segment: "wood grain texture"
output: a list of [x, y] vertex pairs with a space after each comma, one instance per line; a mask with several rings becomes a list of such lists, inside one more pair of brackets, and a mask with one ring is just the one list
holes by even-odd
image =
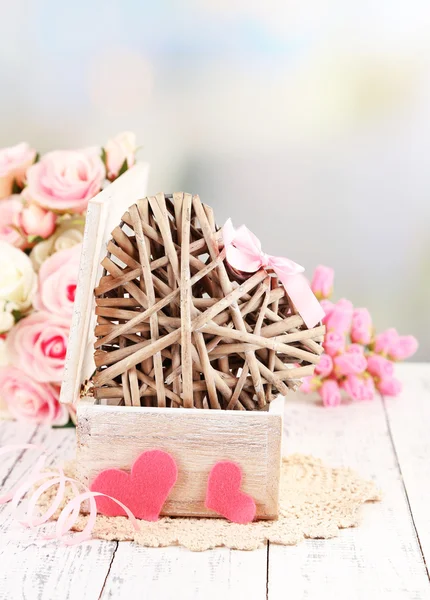
[[[311, 453], [334, 465], [339, 464], [353, 467], [364, 475], [374, 477], [384, 492], [383, 502], [365, 508], [363, 521], [357, 529], [343, 531], [336, 540], [308, 540], [296, 547], [270, 546], [268, 564], [266, 548], [252, 553], [222, 549], [196, 554], [180, 548], [149, 549], [126, 543], [92, 542], [69, 548], [50, 542], [41, 542], [40, 531], [30, 532], [11, 520], [8, 506], [0, 507], [0, 598], [10, 600], [82, 600], [114, 599], [187, 600], [219, 600], [266, 600], [266, 571], [268, 566], [268, 599], [354, 599], [427, 600], [430, 596], [430, 588], [415, 530], [418, 534], [424, 555], [428, 552], [427, 512], [429, 451], [427, 426], [428, 420], [429, 365], [407, 365], [396, 368], [404, 384], [404, 391], [398, 399], [385, 399], [386, 415], [380, 402], [364, 403], [328, 410], [293, 396], [286, 406], [284, 435], [285, 451]], [[50, 463], [57, 464], [60, 458], [73, 456], [74, 432], [70, 430], [53, 430], [10, 422], [0, 423], [0, 446], [13, 443], [41, 443], [47, 446]], [[6, 489], [31, 469], [35, 456], [31, 454], [3, 456], [0, 461], [0, 480], [4, 479]], [[413, 514], [412, 522], [407, 497]]]
[[396, 452], [397, 459], [405, 490], [412, 515], [414, 525], [427, 568], [428, 574], [430, 565], [430, 512], [429, 508], [430, 492], [430, 364], [417, 364], [405, 363], [396, 367], [397, 373], [403, 384], [403, 392], [396, 398], [383, 398], [388, 421], [389, 429]]
[[[147, 163], [138, 163], [95, 197], [89, 201], [86, 217], [85, 231], [80, 264], [73, 315], [69, 338], [60, 401], [66, 403], [74, 403], [78, 397], [81, 383], [90, 377], [95, 368], [93, 356], [94, 328], [95, 323], [93, 290], [102, 273], [101, 260], [106, 254], [106, 245], [109, 233], [119, 223], [122, 213], [132, 202], [146, 195], [146, 189], [149, 167]], [[124, 185], [128, 193], [124, 195]]]
[[160, 548], [152, 549], [140, 547], [125, 541], [119, 545], [102, 594], [102, 600], [125, 598], [129, 599], [154, 600], [264, 600], [266, 596], [266, 572], [267, 548], [246, 552], [221, 548], [200, 553], [194, 553], [182, 548]]
[[83, 401], [78, 406], [77, 457], [79, 476], [84, 483], [89, 484], [101, 470], [109, 468], [131, 469], [131, 465], [140, 453], [146, 450], [157, 448], [171, 453], [177, 463], [179, 473], [177, 482], [164, 507], [163, 514], [174, 516], [218, 516], [204, 506], [208, 475], [214, 464], [221, 460], [233, 460], [241, 466], [243, 473], [243, 490], [255, 499], [258, 517], [271, 519], [277, 516], [278, 508], [282, 429], [282, 415], [283, 397], [279, 398], [271, 403], [269, 411], [224, 411], [158, 408], [102, 406]]
[[[9, 505], [2, 505], [0, 509], [0, 598], [7, 600], [55, 600], [71, 599], [94, 600], [99, 598], [116, 546], [116, 542], [107, 542], [94, 540], [77, 546], [68, 547], [61, 543], [43, 540], [43, 532], [52, 533], [53, 524], [32, 530], [23, 527], [11, 515]], [[47, 455], [47, 465], [58, 465], [60, 460], [73, 458], [75, 443], [75, 432], [71, 429], [55, 429], [31, 426], [10, 422], [0, 424], [0, 445], [8, 443], [33, 443], [43, 446]], [[10, 489], [23, 477], [30, 473], [38, 454], [32, 450], [20, 455], [4, 483], [4, 489]], [[2, 457], [0, 465], [0, 472], [3, 476], [6, 458]]]
[[[288, 452], [312, 453], [330, 464], [351, 467], [364, 476], [373, 478], [383, 491], [383, 500], [378, 506], [364, 506], [362, 524], [356, 529], [346, 530], [333, 540], [310, 540], [295, 547], [269, 546], [269, 600], [284, 600], [286, 581], [293, 598], [339, 598], [346, 597], [350, 600], [369, 598], [403, 598], [428, 599], [430, 591], [425, 567], [409, 510], [381, 399], [346, 405], [330, 410], [317, 405], [314, 398], [298, 394], [290, 396], [285, 408], [284, 429]], [[410, 406], [413, 399], [410, 395], [404, 402]]]

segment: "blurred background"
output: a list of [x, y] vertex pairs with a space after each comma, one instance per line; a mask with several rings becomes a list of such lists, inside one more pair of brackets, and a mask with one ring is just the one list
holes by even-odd
[[123, 129], [135, 130], [142, 147], [139, 157], [151, 163], [150, 192], [184, 190], [196, 193], [215, 208], [220, 225], [230, 215], [237, 226], [244, 221], [262, 240], [265, 252], [284, 255], [306, 266], [308, 275], [320, 262], [336, 269], [336, 297], [347, 296], [358, 306], [368, 306], [379, 330], [395, 325], [401, 334], [415, 334], [421, 344], [417, 359], [430, 359], [430, 3], [426, 0], [265, 0], [194, 0], [149, 2], [136, 0], [76, 0], [72, 3], [55, 0], [0, 0], [2, 11], [0, 46], [1, 115], [0, 147], [26, 140], [41, 151], [100, 144]]

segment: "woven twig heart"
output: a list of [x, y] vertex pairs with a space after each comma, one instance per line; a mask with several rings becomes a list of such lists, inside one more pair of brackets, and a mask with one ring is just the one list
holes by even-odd
[[114, 404], [253, 410], [263, 408], [279, 393], [285, 395], [289, 389], [296, 389], [301, 377], [311, 375], [322, 351], [323, 327], [307, 329], [277, 278], [263, 270], [251, 275], [233, 271], [225, 261], [222, 236], [216, 226], [212, 209], [190, 194], [176, 193], [172, 197], [161, 194], [138, 201], [124, 215], [107, 246], [108, 254], [102, 262], [104, 273], [95, 291], [97, 316], [95, 352], [96, 373], [93, 379], [95, 397]]

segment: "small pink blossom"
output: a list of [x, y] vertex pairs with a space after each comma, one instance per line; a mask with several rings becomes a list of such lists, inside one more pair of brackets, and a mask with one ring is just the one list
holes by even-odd
[[62, 425], [66, 424], [69, 418], [67, 407], [60, 404], [58, 398], [58, 389], [52, 385], [35, 381], [27, 372], [14, 367], [9, 366], [0, 368], [0, 396], [6, 404], [11, 415], [18, 420], [23, 420], [52, 425]]
[[346, 376], [354, 374], [359, 374], [364, 372], [367, 366], [367, 362], [365, 357], [359, 353], [355, 352], [346, 352], [340, 355], [339, 355], [334, 358], [334, 365], [335, 371], [338, 376]]
[[52, 212], [46, 210], [35, 204], [30, 204], [22, 209], [17, 218], [17, 223], [24, 234], [28, 237], [39, 237], [45, 239], [49, 237], [54, 232], [56, 223], [57, 216]]
[[323, 298], [320, 302], [321, 307], [322, 307], [325, 314], [324, 321], [326, 320], [326, 319], [333, 310], [335, 304], [329, 300]]
[[364, 355], [364, 346], [361, 346], [363, 345], [356, 343], [352, 343], [354, 344], [349, 344], [346, 349], [346, 352], [351, 353], [357, 353], [363, 355]]
[[391, 361], [380, 355], [375, 354], [369, 356], [367, 360], [367, 369], [370, 374], [380, 379], [388, 379], [393, 377], [394, 371], [393, 363]]
[[318, 390], [324, 406], [328, 407], [332, 407], [340, 405], [341, 401], [341, 394], [340, 389], [338, 384], [335, 380], [331, 379], [326, 379], [322, 384]]
[[372, 320], [369, 311], [365, 308], [358, 308], [353, 311], [351, 331], [351, 338], [352, 342], [366, 345], [370, 343], [372, 336]]
[[407, 359], [415, 353], [418, 347], [418, 342], [416, 338], [411, 335], [406, 336], [398, 336], [397, 339], [389, 348], [388, 355], [394, 360], [398, 361]]
[[90, 148], [79, 151], [54, 151], [46, 154], [40, 161], [29, 168], [27, 174], [27, 186], [23, 193], [28, 201], [33, 202], [47, 209], [62, 213], [67, 212], [81, 213], [85, 211], [89, 200], [100, 191], [106, 174], [104, 165], [100, 157], [100, 149]]
[[28, 143], [21, 143], [15, 146], [0, 149], [0, 199], [4, 198], [12, 194], [14, 181], [16, 181], [21, 187], [23, 184], [27, 168], [36, 160], [36, 151], [30, 147]]
[[373, 379], [370, 377], [365, 377], [358, 375], [350, 374], [342, 381], [341, 386], [348, 395], [348, 396], [357, 401], [369, 400], [373, 399], [375, 390]]
[[319, 363], [315, 366], [315, 373], [319, 375], [324, 378], [329, 376], [332, 371], [333, 367], [333, 362], [332, 358], [329, 354], [324, 353], [320, 357]]
[[334, 272], [332, 268], [320, 265], [315, 270], [311, 284], [311, 288], [316, 297], [320, 300], [329, 298], [331, 295], [333, 290]]
[[345, 350], [345, 338], [342, 334], [335, 332], [328, 332], [325, 336], [323, 344], [324, 349], [327, 354], [333, 357]]
[[396, 345], [399, 337], [398, 333], [395, 328], [391, 328], [387, 330], [377, 335], [376, 335], [374, 344], [373, 349], [376, 353], [381, 354], [388, 355], [391, 348]]
[[402, 385], [400, 381], [394, 378], [388, 378], [382, 379], [377, 383], [377, 388], [380, 393], [385, 396], [396, 396], [400, 393], [402, 389]]
[[39, 272], [39, 281], [38, 290], [34, 300], [34, 307], [38, 310], [44, 310], [61, 317], [72, 318], [79, 266], [81, 247], [81, 243], [74, 246], [57, 252], [51, 256], [43, 263]]
[[374, 398], [375, 392], [375, 386], [374, 381], [372, 377], [364, 377], [363, 384], [363, 400], [371, 400]]
[[137, 148], [136, 143], [136, 135], [131, 132], [123, 132], [108, 141], [104, 149], [106, 154], [107, 177], [111, 180], [115, 179], [119, 174], [125, 163], [128, 169], [135, 164], [135, 153]]
[[300, 391], [304, 393], [309, 393], [315, 390], [315, 388], [313, 382], [313, 377], [311, 376], [306, 376], [308, 377], [304, 377], [300, 386]]
[[44, 312], [35, 312], [20, 321], [9, 333], [7, 339], [7, 349], [9, 353], [11, 363], [27, 373], [31, 377], [39, 382], [61, 382], [63, 373], [69, 330], [69, 320]]
[[26, 240], [21, 234], [18, 229], [19, 216], [23, 208], [23, 206], [19, 195], [13, 195], [8, 198], [0, 201], [0, 239], [20, 249], [24, 248], [26, 244]]
[[340, 334], [345, 334], [350, 331], [353, 313], [353, 307], [352, 303], [345, 299], [340, 299], [333, 307], [332, 311], [324, 318], [323, 322], [326, 326], [327, 331], [334, 331]]

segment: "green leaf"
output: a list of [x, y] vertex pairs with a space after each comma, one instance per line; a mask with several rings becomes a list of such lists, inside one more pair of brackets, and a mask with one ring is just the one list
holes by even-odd
[[125, 159], [118, 173], [118, 177], [120, 176], [128, 170], [128, 164], [127, 159]]
[[20, 194], [23, 188], [17, 183], [16, 179], [13, 180], [12, 190], [12, 194]]
[[27, 237], [28, 243], [33, 244], [40, 243], [38, 242], [44, 241], [44, 238], [38, 235], [31, 235]]
[[102, 146], [101, 151], [101, 159], [105, 167], [106, 169], [107, 167], [107, 155], [106, 151]]
[[38, 152], [37, 151], [34, 162], [33, 164], [37, 163], [40, 159], [40, 153]]
[[14, 318], [16, 323], [22, 319], [23, 317], [22, 313], [18, 310], [12, 310], [12, 314]]

